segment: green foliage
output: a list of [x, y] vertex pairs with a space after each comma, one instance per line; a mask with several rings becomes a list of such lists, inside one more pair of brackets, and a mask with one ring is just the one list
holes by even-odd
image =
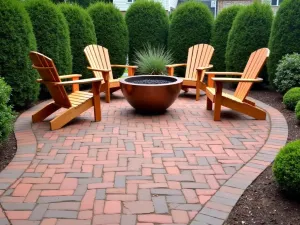
[[293, 54], [284, 56], [282, 60], [279, 63], [276, 70], [274, 82], [274, 85], [278, 91], [284, 94], [285, 93], [290, 89], [294, 87], [300, 87], [300, 54], [296, 53]]
[[11, 107], [7, 105], [9, 101], [11, 90], [10, 86], [6, 84], [2, 78], [0, 78], [0, 142], [5, 140], [8, 136], [13, 130], [13, 126], [14, 116]]
[[300, 46], [299, 42], [300, 32], [300, 0], [284, 0], [280, 6], [273, 23], [269, 45], [270, 51], [270, 55], [267, 66], [268, 66], [269, 81], [272, 85], [275, 78], [276, 70], [278, 63], [284, 55], [289, 54], [296, 53], [300, 53]]
[[[228, 71], [235, 71], [242, 72], [244, 69], [251, 53], [259, 49], [267, 46], [271, 29], [273, 14], [272, 10], [270, 6], [266, 4], [262, 4], [258, 2], [254, 2], [254, 3], [248, 6], [241, 9], [234, 20], [232, 27], [229, 34], [225, 58], [226, 63], [226, 67]], [[263, 78], [266, 76], [266, 68], [260, 73], [260, 77]], [[267, 78], [263, 80], [267, 83]]]
[[[187, 63], [188, 48], [196, 44], [207, 44], [210, 42], [212, 29], [213, 25], [213, 16], [211, 12], [208, 7], [204, 4], [200, 2], [189, 1], [179, 5], [173, 12], [169, 31], [168, 46], [169, 50], [173, 53], [174, 61], [177, 63]], [[183, 76], [185, 70], [181, 69], [176, 69], [176, 75]]]
[[[112, 4], [101, 3], [97, 3], [92, 5], [87, 9], [94, 23], [96, 34], [98, 44], [108, 49], [110, 57], [111, 64], [126, 64], [126, 59], [128, 52], [128, 32], [124, 17], [118, 9]], [[117, 69], [113, 69], [114, 78], [118, 78], [123, 74], [124, 70], [122, 67]]]
[[138, 72], [142, 74], [150, 75], [161, 75], [166, 74], [166, 65], [172, 64], [173, 62], [171, 53], [169, 51], [165, 51], [165, 47], [153, 47], [149, 44], [147, 44], [144, 49], [135, 53], [136, 57], [134, 64], [138, 66]]
[[[25, 6], [30, 16], [33, 26], [34, 33], [36, 38], [38, 51], [43, 54], [53, 59], [57, 67], [59, 74], [70, 74], [72, 71], [72, 59], [70, 43], [70, 37], [69, 32], [68, 25], [64, 16], [57, 6], [48, 0], [28, 0], [25, 2]], [[40, 96], [42, 98], [49, 97], [48, 90], [42, 86]]]
[[295, 107], [298, 102], [299, 100], [300, 102], [300, 87], [295, 87], [293, 88], [286, 92], [286, 93], [283, 97], [283, 102], [285, 105], [287, 109], [291, 110], [295, 110]]
[[214, 46], [215, 50], [212, 60], [212, 63], [214, 67], [213, 70], [216, 71], [226, 71], [225, 57], [227, 44], [228, 36], [234, 20], [237, 14], [242, 7], [243, 6], [235, 5], [230, 7], [229, 7], [222, 10], [218, 15], [215, 21], [214, 27], [212, 33], [211, 45]]
[[295, 195], [299, 196], [300, 192], [299, 186], [300, 184], [300, 140], [296, 140], [298, 141], [291, 142], [281, 149], [275, 160], [273, 167], [273, 172], [276, 180], [281, 188], [285, 191], [294, 195], [295, 197]]
[[87, 7], [91, 4], [93, 4], [99, 2], [104, 2], [111, 3], [114, 1], [110, 0], [50, 0], [53, 2], [57, 4], [60, 3], [75, 3], [81, 6], [86, 8]]
[[37, 74], [31, 67], [31, 63], [28, 54], [31, 50], [36, 50], [36, 43], [31, 23], [28, 15], [22, 4], [16, 0], [0, 0], [0, 53], [0, 76], [5, 78], [6, 82], [13, 88], [10, 101], [16, 108], [24, 107], [37, 100], [37, 98], [39, 91], [39, 86], [36, 82]]
[[97, 42], [94, 25], [92, 20], [86, 10], [75, 4], [70, 4], [64, 3], [59, 5], [59, 6], [65, 17], [68, 23], [70, 34], [71, 48], [73, 57], [72, 66], [73, 64], [72, 73], [82, 74], [83, 78], [88, 78], [92, 77], [92, 73], [87, 70], [88, 63], [84, 55], [83, 51], [86, 46], [92, 44], [96, 44]]
[[158, 46], [167, 47], [167, 40], [169, 23], [168, 18], [166, 12], [161, 3], [150, 0], [141, 0], [139, 1], [135, 1], [129, 8], [126, 14], [126, 22], [128, 27], [129, 35], [129, 62], [132, 63], [135, 57], [135, 52], [143, 49], [145, 44], [149, 44], [154, 47]]
[[299, 121], [300, 119], [300, 100], [299, 100], [295, 108], [296, 117]]

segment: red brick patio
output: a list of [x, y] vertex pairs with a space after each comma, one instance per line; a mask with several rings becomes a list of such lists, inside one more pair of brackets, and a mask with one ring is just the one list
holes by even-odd
[[13, 161], [0, 174], [1, 203], [0, 224], [25, 225], [87, 225], [114, 224], [129, 225], [180, 224], [185, 225], [222, 224], [243, 192], [262, 171], [272, 162], [280, 147], [285, 144], [287, 137], [287, 126], [284, 117], [276, 110], [262, 103], [257, 103], [269, 113], [268, 121], [257, 121], [229, 110], [223, 109], [222, 122], [213, 122], [212, 112], [205, 110], [206, 97], [202, 97], [199, 102], [194, 101], [194, 96], [180, 96], [166, 114], [158, 116], [138, 116], [122, 96], [121, 92], [117, 92], [109, 105], [102, 101], [102, 122], [93, 123], [92, 109], [61, 130], [50, 131], [48, 122], [31, 125], [31, 114], [43, 106], [44, 102], [22, 114], [14, 125], [18, 144], [18, 151]]

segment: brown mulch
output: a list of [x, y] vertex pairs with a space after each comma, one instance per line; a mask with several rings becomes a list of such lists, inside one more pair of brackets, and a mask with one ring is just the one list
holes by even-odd
[[[249, 225], [255, 224], [274, 225], [278, 224], [287, 225], [300, 225], [300, 200], [295, 198], [286, 196], [283, 192], [281, 192], [277, 184], [274, 180], [271, 167], [268, 167], [246, 190], [230, 214], [225, 224], [228, 225], [236, 225], [240, 224]], [[300, 138], [300, 125], [295, 117], [295, 113], [284, 108], [281, 95], [275, 92], [269, 91], [253, 91], [249, 94], [252, 97], [274, 107], [282, 113], [286, 119], [289, 129], [288, 141], [292, 141]]]
[[9, 164], [14, 157], [17, 149], [17, 144], [16, 139], [14, 133], [11, 133], [6, 141], [5, 141], [1, 143], [0, 141], [0, 172]]

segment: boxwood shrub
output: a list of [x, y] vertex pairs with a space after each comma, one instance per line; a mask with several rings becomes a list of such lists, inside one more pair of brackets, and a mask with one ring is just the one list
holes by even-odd
[[[200, 2], [189, 1], [179, 5], [172, 14], [172, 17], [170, 25], [168, 41], [168, 49], [172, 52], [175, 63], [187, 63], [188, 48], [196, 44], [206, 43], [207, 45], [210, 41], [213, 24], [213, 16], [210, 10], [205, 4]], [[175, 71], [177, 75], [182, 76], [184, 75], [185, 69], [183, 68], [179, 68]]]
[[300, 172], [299, 174], [300, 168], [300, 140], [299, 140], [292, 142], [288, 143], [285, 147], [282, 148], [277, 156], [273, 165], [273, 172], [276, 180], [281, 188], [288, 193], [292, 194], [295, 196], [299, 196], [300, 192], [299, 185], [300, 187]]
[[[260, 48], [267, 47], [272, 24], [273, 14], [272, 10], [270, 5], [264, 4], [258, 2], [254, 2], [254, 3], [241, 9], [234, 20], [232, 27], [229, 34], [225, 58], [226, 62], [226, 67], [228, 71], [235, 71], [242, 72], [249, 58], [250, 54]], [[266, 68], [260, 73], [260, 77], [266, 82], [268, 81], [266, 72]]]
[[215, 21], [214, 27], [212, 33], [211, 45], [214, 46], [215, 50], [212, 60], [212, 63], [214, 67], [213, 70], [216, 71], [226, 71], [225, 56], [228, 37], [233, 22], [237, 14], [242, 7], [243, 6], [236, 5], [229, 7], [222, 10], [218, 15]]
[[299, 121], [300, 119], [300, 100], [299, 100], [295, 108], [296, 117]]
[[[70, 43], [70, 37], [69, 32], [68, 25], [64, 16], [57, 6], [49, 0], [25, 0], [25, 6], [30, 16], [33, 26], [33, 28], [37, 43], [37, 48], [40, 53], [44, 54], [53, 59], [57, 67], [59, 74], [70, 74], [72, 71], [72, 59]], [[47, 89], [42, 85], [40, 96], [42, 99], [49, 96]]]
[[140, 0], [136, 1], [131, 5], [126, 13], [126, 22], [128, 27], [129, 35], [129, 62], [133, 63], [135, 56], [135, 52], [144, 49], [146, 43], [154, 47], [161, 45], [161, 47], [166, 47], [167, 43], [168, 32], [168, 28], [169, 24], [168, 19], [166, 12], [161, 3], [150, 0]]
[[13, 130], [13, 126], [14, 116], [11, 108], [8, 104], [11, 92], [11, 87], [5, 83], [3, 79], [1, 77], [0, 80], [0, 142], [4, 141]]
[[83, 78], [88, 78], [92, 77], [92, 73], [86, 69], [88, 64], [83, 52], [84, 48], [88, 45], [92, 44], [96, 44], [97, 42], [94, 25], [92, 20], [89, 14], [83, 8], [76, 4], [70, 4], [64, 3], [59, 5], [59, 7], [63, 13], [67, 21], [70, 33], [71, 48], [73, 57], [72, 66], [73, 64], [72, 73], [82, 74]]
[[300, 87], [296, 87], [294, 88], [293, 88], [286, 92], [286, 93], [283, 97], [283, 103], [285, 104], [286, 108], [291, 110], [295, 110], [295, 107], [298, 102], [299, 100], [300, 102]]
[[[98, 44], [107, 48], [109, 52], [111, 64], [126, 64], [126, 59], [128, 52], [128, 32], [126, 24], [124, 17], [119, 10], [111, 3], [106, 3], [100, 2], [89, 6], [88, 10], [88, 14], [89, 13], [94, 23], [97, 40]], [[119, 68], [113, 70], [114, 79], [119, 77], [124, 73], [124, 68]]]
[[274, 85], [278, 91], [284, 94], [285, 93], [290, 89], [294, 87], [300, 87], [300, 54], [296, 53], [293, 54], [284, 56], [282, 60], [279, 63], [276, 70], [274, 82]]
[[17, 0], [0, 0], [0, 54], [0, 76], [5, 78], [6, 82], [12, 87], [12, 93], [10, 101], [16, 108], [25, 107], [37, 99], [39, 91], [39, 86], [36, 82], [38, 75], [31, 67], [31, 63], [27, 54], [32, 50], [36, 50], [36, 43], [31, 22], [27, 13], [23, 5]]
[[299, 36], [300, 38], [300, 0], [284, 0], [281, 4], [277, 13], [276, 14], [272, 28], [269, 44], [270, 52], [270, 56], [267, 64], [268, 68], [269, 80], [272, 85], [275, 77], [277, 65], [284, 55], [289, 54], [296, 53], [300, 53]]

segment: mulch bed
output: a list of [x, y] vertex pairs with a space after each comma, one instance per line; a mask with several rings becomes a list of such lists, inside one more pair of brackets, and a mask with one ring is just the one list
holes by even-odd
[[7, 140], [1, 143], [0, 141], [0, 171], [2, 171], [11, 161], [14, 157], [17, 149], [17, 144], [16, 139], [14, 133], [10, 134]]
[[[281, 192], [277, 184], [274, 180], [271, 165], [248, 187], [232, 211], [225, 224], [230, 225], [244, 224], [245, 225], [259, 224], [270, 225], [280, 224], [285, 225], [296, 225], [300, 224], [300, 200], [295, 199], [293, 196], [290, 197]], [[278, 110], [285, 116], [289, 129], [288, 141], [292, 141], [300, 138], [300, 125], [295, 117], [295, 113], [285, 109], [282, 101], [282, 97], [280, 94], [270, 91], [251, 91], [250, 96], [267, 104], [270, 105]]]

